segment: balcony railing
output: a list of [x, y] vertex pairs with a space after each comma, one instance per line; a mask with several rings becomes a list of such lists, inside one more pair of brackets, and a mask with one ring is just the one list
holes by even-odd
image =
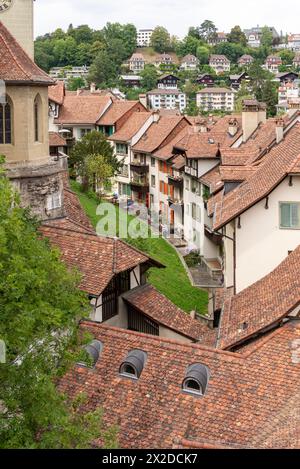
[[138, 174], [144, 174], [148, 172], [149, 172], [149, 166], [147, 163], [138, 161], [136, 160], [135, 162], [135, 160], [131, 162], [130, 165], [132, 171]]
[[171, 185], [178, 188], [182, 188], [183, 186], [183, 177], [178, 177], [169, 175], [168, 177], [168, 181], [169, 185]]
[[131, 190], [135, 192], [145, 193], [149, 192], [149, 181], [148, 179], [144, 179], [132, 178], [130, 182]]
[[184, 203], [183, 199], [180, 199], [170, 196], [168, 198], [169, 207], [170, 206], [174, 205], [173, 206], [177, 205], [182, 207], [184, 204]]

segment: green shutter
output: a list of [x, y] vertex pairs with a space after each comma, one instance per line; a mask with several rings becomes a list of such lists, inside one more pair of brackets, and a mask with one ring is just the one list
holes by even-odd
[[298, 203], [294, 203], [292, 204], [291, 205], [291, 226], [294, 228], [299, 228], [299, 205]]

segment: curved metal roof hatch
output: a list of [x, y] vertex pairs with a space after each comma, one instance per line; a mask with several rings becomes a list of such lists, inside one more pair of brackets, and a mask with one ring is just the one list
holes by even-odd
[[134, 349], [129, 352], [125, 360], [121, 365], [119, 371], [120, 375], [133, 379], [139, 379], [141, 375], [145, 365], [147, 357], [147, 355], [143, 350]]
[[[92, 342], [86, 345], [83, 349], [88, 355], [90, 357], [91, 361], [91, 367], [95, 367], [99, 359], [101, 353], [103, 349], [103, 345], [101, 341], [97, 340], [93, 340]], [[85, 363], [80, 363], [82, 362], [78, 363], [79, 366], [89, 366]]]
[[210, 372], [208, 368], [202, 364], [196, 363], [189, 366], [187, 370], [185, 378], [183, 382], [182, 387], [183, 391], [191, 394], [200, 396], [204, 396], [207, 388], [210, 376]]

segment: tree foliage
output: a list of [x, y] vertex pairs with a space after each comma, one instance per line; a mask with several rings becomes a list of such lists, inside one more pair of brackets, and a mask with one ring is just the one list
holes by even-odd
[[231, 29], [231, 31], [227, 37], [228, 42], [231, 43], [239, 44], [244, 47], [248, 46], [247, 45], [247, 39], [245, 33], [240, 29], [242, 28], [238, 25]]
[[154, 30], [151, 37], [151, 47], [157, 52], [161, 53], [165, 52], [169, 52], [171, 49], [171, 38], [169, 33], [166, 28], [165, 28], [161, 26], [157, 26]]
[[36, 221], [31, 218], [28, 211], [20, 208], [19, 200], [0, 166], [0, 338], [6, 343], [6, 363], [0, 365], [0, 448], [88, 448], [96, 438], [105, 438], [105, 444], [115, 446], [115, 430], [111, 429], [105, 436], [101, 426], [101, 410], [91, 413], [77, 412], [82, 402], [69, 403], [57, 390], [55, 382], [68, 366], [74, 363], [78, 354], [77, 323], [87, 312], [87, 301], [85, 296], [77, 287], [81, 277], [75, 272], [69, 272], [61, 261], [59, 251], [50, 248], [49, 243], [38, 234]]

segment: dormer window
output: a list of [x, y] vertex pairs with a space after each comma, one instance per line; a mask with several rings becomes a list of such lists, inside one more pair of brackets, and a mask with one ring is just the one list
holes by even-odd
[[0, 144], [11, 144], [12, 142], [12, 105], [10, 100], [7, 100], [7, 102], [3, 104], [0, 103]]
[[136, 380], [140, 378], [146, 362], [147, 355], [144, 351], [140, 350], [131, 350], [125, 360], [121, 365], [119, 371], [120, 375], [124, 377]]
[[198, 396], [204, 396], [207, 388], [210, 376], [210, 372], [208, 368], [204, 365], [197, 363], [188, 367], [185, 378], [183, 382], [182, 387], [183, 391], [190, 394]]

